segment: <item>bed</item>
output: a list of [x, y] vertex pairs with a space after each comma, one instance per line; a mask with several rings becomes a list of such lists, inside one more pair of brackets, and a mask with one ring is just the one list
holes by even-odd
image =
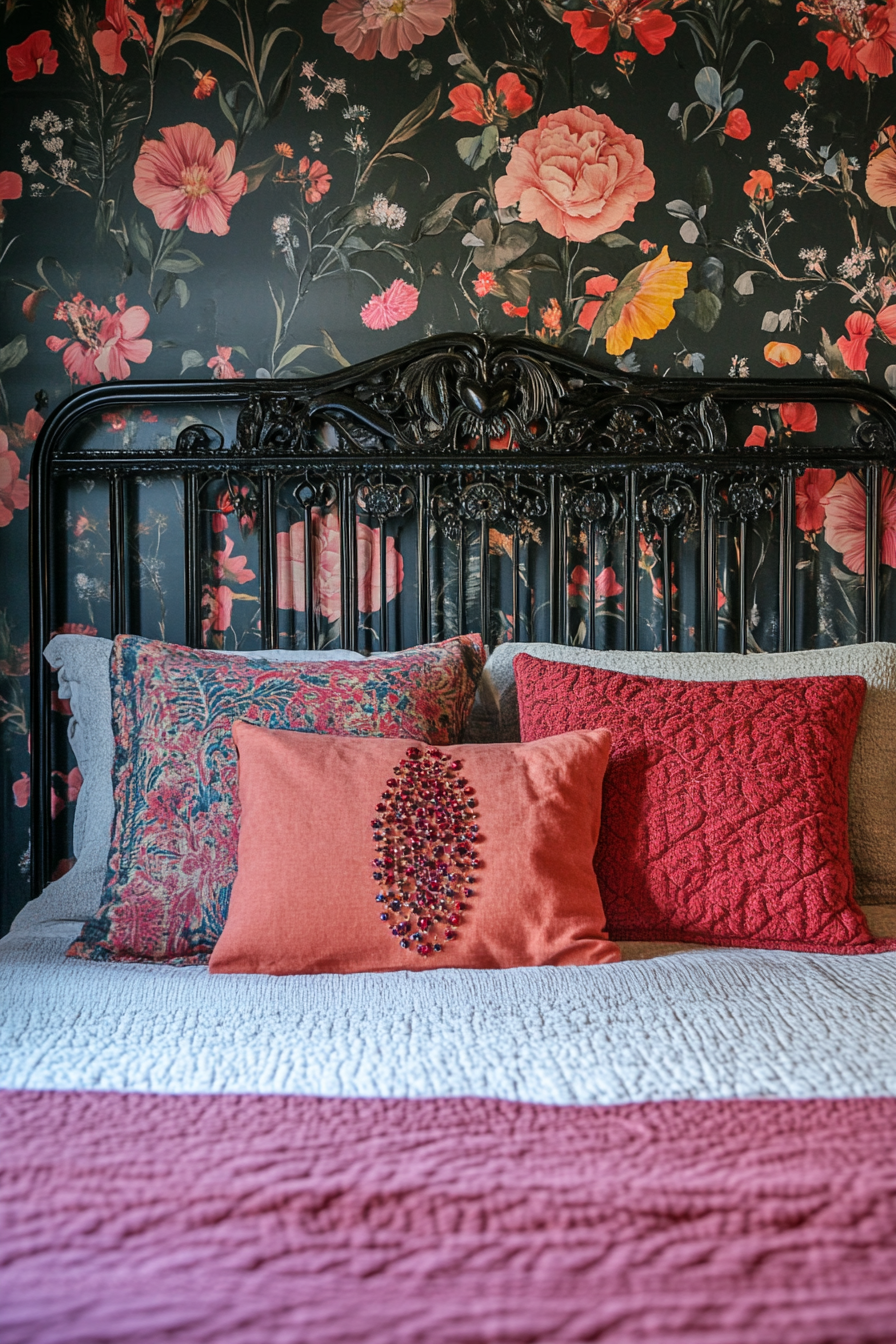
[[[91, 910], [76, 876], [106, 862], [75, 821], [76, 864], [64, 873], [72, 812], [53, 803], [71, 769], [50, 663], [34, 660], [32, 900], [2, 943], [0, 1334], [12, 1344], [121, 1340], [469, 1342], [702, 1340], [716, 1344], [884, 1342], [894, 1339], [896, 1224], [896, 954], [847, 955], [622, 938], [618, 963], [358, 974], [209, 975], [208, 967], [65, 957]], [[509, 645], [660, 680], [735, 658], [768, 680], [791, 659], [816, 659], [822, 675], [888, 665], [896, 608], [887, 578], [896, 410], [882, 393], [832, 384], [631, 380], [539, 343], [444, 336], [322, 379], [273, 386], [257, 383], [108, 385], [75, 395], [48, 420], [32, 467], [33, 650], [89, 613], [101, 636], [159, 635], [190, 648], [365, 655], [366, 663], [473, 631], [497, 651], [481, 679], [466, 741], [519, 731]], [[863, 508], [852, 556], [823, 571], [821, 527], [806, 528], [810, 471], [861, 489]], [[258, 591], [224, 626], [215, 587], [225, 572], [220, 515], [239, 542]], [[184, 577], [162, 595], [152, 580], [152, 490], [168, 491], [180, 524], [168, 565]], [[105, 518], [108, 568], [87, 595], [74, 530], [92, 512]], [[859, 895], [874, 938], [896, 938], [896, 887]], [[891, 719], [887, 671], [874, 692], [878, 726]], [[85, 695], [80, 720], [109, 714]]]

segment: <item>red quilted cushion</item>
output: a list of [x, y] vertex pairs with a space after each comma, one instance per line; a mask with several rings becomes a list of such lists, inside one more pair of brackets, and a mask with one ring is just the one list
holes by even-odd
[[865, 693], [864, 679], [853, 676], [766, 681], [691, 683], [624, 675], [581, 666], [547, 662], [521, 653], [514, 661], [523, 742], [576, 729], [608, 727], [614, 743], [604, 785], [604, 812], [595, 865], [607, 915], [609, 937], [615, 940], [685, 940], [703, 943], [836, 952], [884, 950], [873, 940], [855, 899], [847, 829], [848, 772], [854, 739]]

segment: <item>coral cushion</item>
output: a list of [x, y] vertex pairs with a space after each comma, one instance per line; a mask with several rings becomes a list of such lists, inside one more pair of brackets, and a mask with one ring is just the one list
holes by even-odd
[[865, 692], [864, 680], [854, 676], [800, 678], [781, 681], [683, 682], [626, 675], [519, 655], [514, 662], [524, 742], [566, 731], [606, 726], [614, 737], [605, 786], [605, 816], [595, 860], [611, 937], [624, 940], [685, 940], [711, 944], [848, 952], [877, 950], [855, 898], [847, 829], [848, 766]]
[[210, 971], [282, 974], [407, 970], [441, 967], [494, 968], [549, 964], [592, 964], [619, 960], [619, 950], [609, 940], [592, 860], [600, 826], [602, 782], [611, 740], [605, 730], [578, 732], [534, 743], [458, 747], [450, 754], [428, 751], [425, 745], [308, 735], [238, 723], [233, 730], [238, 750], [241, 821], [238, 870], [226, 925], [210, 961]]
[[104, 905], [85, 925], [68, 954], [93, 959], [196, 961], [206, 959], [223, 927], [237, 864], [239, 805], [236, 789], [237, 763], [231, 733], [236, 718], [314, 733], [420, 739], [446, 745], [458, 739], [471, 703], [484, 654], [479, 636], [468, 636], [362, 663], [322, 662], [310, 665], [227, 657], [124, 635], [114, 642], [110, 668], [116, 749], [113, 779], [115, 810]]

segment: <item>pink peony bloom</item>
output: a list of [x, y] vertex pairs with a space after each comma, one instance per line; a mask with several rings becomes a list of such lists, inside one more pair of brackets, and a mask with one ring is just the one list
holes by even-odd
[[816, 533], [822, 529], [825, 519], [825, 498], [836, 482], [836, 471], [829, 469], [806, 469], [795, 481], [796, 517], [797, 527], [805, 533]]
[[[339, 620], [341, 613], [341, 585], [340, 528], [336, 515], [314, 513], [312, 528], [314, 583], [313, 589], [315, 609], [328, 623]], [[298, 521], [287, 532], [277, 533], [278, 575], [278, 607], [284, 610], [305, 611], [305, 554], [304, 521]], [[358, 610], [365, 613], [378, 611], [380, 607], [379, 531], [357, 522]], [[386, 552], [387, 601], [392, 601], [401, 590], [403, 579], [403, 562], [392, 537], [387, 537]]]
[[0, 527], [5, 527], [12, 522], [14, 509], [23, 510], [28, 507], [30, 494], [28, 481], [19, 480], [20, 460], [17, 454], [9, 449], [8, 435], [0, 429]]
[[418, 306], [419, 292], [416, 287], [400, 279], [396, 279], [382, 294], [373, 296], [362, 308], [360, 314], [362, 322], [370, 329], [379, 330], [390, 328], [411, 316]]
[[6, 212], [3, 204], [4, 200], [20, 199], [22, 195], [22, 178], [20, 174], [10, 170], [0, 172], [0, 224], [6, 218]]
[[225, 539], [224, 549], [212, 552], [213, 574], [216, 581], [220, 582], [225, 579], [238, 584], [243, 584], [249, 582], [255, 578], [255, 573], [247, 568], [247, 558], [243, 556], [233, 556], [234, 540], [228, 535]]
[[52, 48], [51, 36], [48, 30], [37, 30], [24, 41], [7, 49], [7, 61], [14, 83], [31, 79], [42, 73], [49, 75], [56, 72], [58, 65], [58, 52]]
[[63, 363], [73, 382], [89, 385], [99, 384], [103, 377], [110, 381], [126, 378], [130, 373], [130, 362], [143, 364], [152, 352], [152, 341], [141, 337], [149, 322], [149, 313], [141, 306], [127, 307], [126, 297], [121, 293], [116, 299], [116, 312], [112, 314], [103, 306], [98, 307], [78, 292], [71, 301], [58, 303], [54, 320], [67, 322], [75, 338], [46, 337], [47, 347], [56, 353], [64, 348]]
[[[865, 574], [865, 547], [866, 491], [863, 485], [853, 473], [848, 472], [830, 489], [820, 502], [826, 511], [824, 538], [832, 548], [840, 553], [847, 568], [858, 574]], [[896, 568], [896, 492], [892, 475], [886, 468], [882, 474], [881, 497], [881, 534], [880, 557], [884, 564]]]
[[227, 379], [235, 379], [244, 377], [244, 371], [237, 371], [231, 362], [232, 347], [226, 347], [216, 346], [217, 355], [210, 358], [206, 365], [214, 370], [213, 377], [220, 380]]
[[154, 45], [143, 17], [135, 10], [126, 5], [123, 0], [106, 0], [105, 17], [99, 23], [93, 37], [93, 45], [99, 56], [101, 69], [108, 75], [125, 75], [128, 67], [122, 56], [122, 45], [127, 40], [132, 39], [142, 42], [150, 55]]
[[504, 209], [517, 204], [522, 221], [537, 221], [549, 235], [587, 243], [633, 219], [636, 205], [654, 196], [655, 183], [653, 174], [644, 164], [643, 142], [618, 128], [609, 117], [583, 105], [541, 117], [536, 128], [524, 133], [513, 150], [506, 175], [498, 180], [495, 187], [497, 204]]
[[325, 11], [322, 21], [322, 31], [333, 35], [336, 43], [361, 60], [371, 60], [379, 53], [391, 60], [419, 43], [426, 37], [436, 35], [443, 29], [445, 20], [452, 12], [453, 0], [395, 0], [335, 0]]
[[865, 371], [868, 357], [867, 343], [873, 331], [874, 319], [866, 312], [853, 312], [847, 319], [845, 324], [848, 336], [839, 338], [836, 343], [847, 367], [852, 371]]
[[235, 157], [234, 141], [226, 140], [216, 154], [213, 136], [206, 128], [190, 121], [173, 127], [161, 128], [162, 141], [144, 141], [135, 167], [134, 192], [138, 201], [153, 211], [156, 223], [160, 228], [174, 230], [184, 225], [193, 232], [223, 235], [229, 231], [229, 216], [234, 204], [248, 187], [245, 172], [232, 173]]
[[[378, 528], [372, 529], [362, 523], [357, 523], [358, 587], [358, 610], [365, 613], [379, 612], [381, 604], [380, 577], [380, 537]], [[391, 536], [386, 537], [386, 601], [393, 601], [402, 588], [403, 580], [403, 560]]]

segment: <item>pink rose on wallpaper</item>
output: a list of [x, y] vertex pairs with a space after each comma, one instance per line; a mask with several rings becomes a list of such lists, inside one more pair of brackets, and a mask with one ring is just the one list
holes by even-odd
[[14, 509], [23, 510], [28, 507], [30, 494], [28, 482], [20, 479], [21, 464], [18, 455], [10, 449], [8, 437], [4, 431], [0, 429], [0, 527], [5, 527], [12, 522]]
[[24, 41], [7, 49], [7, 62], [14, 82], [29, 80], [41, 73], [49, 75], [56, 72], [58, 65], [58, 52], [52, 48], [51, 36], [48, 30], [37, 30]]
[[364, 325], [373, 330], [383, 330], [394, 326], [410, 317], [418, 307], [419, 293], [416, 287], [400, 279], [396, 279], [382, 294], [373, 296], [361, 309], [360, 316]]
[[322, 21], [322, 31], [333, 35], [336, 43], [360, 60], [371, 60], [379, 53], [391, 60], [429, 37], [442, 31], [446, 19], [452, 12], [453, 0], [335, 0], [325, 11]]
[[134, 193], [139, 202], [153, 211], [156, 223], [160, 228], [172, 230], [185, 226], [195, 233], [214, 233], [220, 237], [229, 231], [229, 217], [234, 204], [247, 190], [247, 180], [244, 171], [233, 173], [235, 146], [232, 140], [225, 141], [216, 153], [213, 136], [206, 128], [191, 122], [161, 129], [162, 141], [144, 140], [135, 168]]
[[122, 47], [125, 40], [133, 39], [143, 43], [148, 53], [152, 54], [154, 45], [143, 17], [135, 10], [126, 5], [123, 0], [106, 0], [105, 17], [98, 22], [96, 31], [93, 36], [93, 45], [99, 56], [101, 69], [108, 75], [125, 75], [128, 67], [122, 56]]
[[517, 204], [522, 221], [536, 221], [551, 236], [587, 243], [633, 219], [636, 205], [654, 196], [655, 184], [653, 173], [645, 166], [643, 142], [617, 127], [609, 117], [583, 105], [541, 117], [536, 128], [524, 133], [513, 150], [505, 175], [494, 184], [497, 203], [503, 210]]
[[825, 521], [825, 498], [836, 482], [836, 471], [831, 469], [810, 469], [804, 471], [795, 481], [796, 519], [797, 528], [806, 533], [814, 533], [820, 531]]
[[22, 178], [20, 174], [13, 171], [7, 170], [0, 173], [0, 223], [7, 217], [3, 201], [20, 199], [22, 195]]
[[[338, 520], [334, 514], [321, 515], [313, 514], [312, 535], [315, 607], [328, 622], [340, 619], [340, 530]], [[304, 521], [298, 521], [287, 532], [277, 533], [278, 575], [278, 606], [284, 610], [305, 611], [305, 546]], [[380, 609], [380, 554], [379, 531], [357, 522], [357, 577], [358, 611], [375, 612]], [[403, 562], [392, 537], [387, 537], [386, 552], [387, 602], [392, 601], [401, 590], [403, 579]]]
[[98, 307], [79, 293], [70, 301], [59, 302], [53, 318], [69, 325], [74, 338], [46, 337], [46, 344], [54, 353], [64, 349], [63, 364], [74, 382], [89, 385], [99, 384], [104, 378], [110, 381], [124, 379], [130, 375], [130, 363], [144, 363], [152, 352], [152, 340], [141, 337], [150, 320], [148, 312], [141, 306], [128, 307], [125, 295], [119, 294], [116, 299], [116, 313], [111, 313], [103, 306]]
[[[826, 510], [824, 537], [829, 546], [840, 553], [847, 568], [858, 574], [865, 574], [865, 542], [866, 494], [863, 483], [850, 471], [835, 483], [820, 502]], [[885, 468], [882, 473], [881, 496], [881, 535], [880, 556], [883, 563], [896, 568], [896, 493], [892, 474]]]

